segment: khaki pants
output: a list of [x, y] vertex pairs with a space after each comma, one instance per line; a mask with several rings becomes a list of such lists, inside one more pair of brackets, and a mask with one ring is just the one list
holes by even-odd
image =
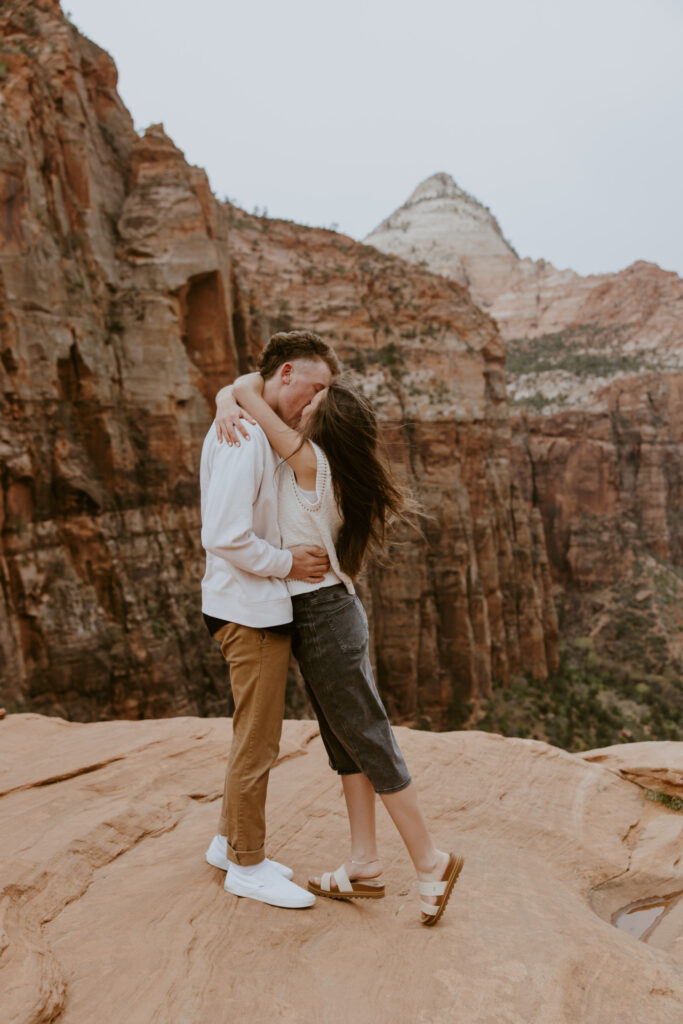
[[218, 833], [227, 837], [227, 857], [234, 863], [247, 866], [259, 863], [265, 858], [265, 808], [269, 773], [278, 755], [283, 718], [286, 681], [290, 650], [290, 637], [229, 622], [214, 635], [230, 668], [230, 677], [235, 707], [233, 718], [233, 737], [226, 774]]

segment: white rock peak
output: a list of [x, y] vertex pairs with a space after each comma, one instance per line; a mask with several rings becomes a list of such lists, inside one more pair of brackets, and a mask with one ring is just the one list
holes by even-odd
[[[444, 171], [422, 180], [403, 205], [382, 222], [364, 241], [385, 252], [391, 253], [466, 286], [475, 302], [495, 320], [510, 356], [505, 370], [508, 394], [512, 401], [551, 415], [566, 408], [590, 408], [605, 411], [607, 381], [637, 373], [670, 372], [680, 368], [683, 341], [678, 304], [683, 297], [683, 283], [678, 276], [641, 261], [615, 274], [581, 276], [570, 269], [560, 269], [543, 259], [520, 258], [504, 236], [492, 211], [463, 189]], [[528, 339], [539, 339], [540, 348], [527, 345]]]
[[444, 172], [438, 172], [418, 184], [405, 205], [410, 205], [422, 200], [450, 198], [476, 201], [468, 193], [461, 189], [450, 175]]
[[[472, 195], [460, 187], [450, 175], [444, 172], [438, 172], [423, 181], [417, 186], [404, 205], [403, 209], [428, 201], [436, 201], [444, 208], [450, 208], [453, 212], [458, 213], [464, 208], [468, 208], [470, 212], [481, 214], [483, 220], [490, 222], [498, 234], [503, 237], [499, 224], [488, 207], [483, 204]], [[513, 249], [507, 241], [508, 248]]]
[[493, 293], [499, 293], [519, 262], [518, 254], [504, 237], [500, 226], [490, 210], [458, 185], [449, 174], [440, 171], [421, 182], [403, 205], [379, 225], [365, 240], [379, 249], [425, 265], [432, 271], [451, 278], [469, 287], [477, 301], [487, 305]]

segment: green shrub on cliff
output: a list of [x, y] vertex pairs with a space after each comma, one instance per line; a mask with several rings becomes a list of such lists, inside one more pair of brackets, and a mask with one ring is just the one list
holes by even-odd
[[621, 742], [635, 742], [647, 740], [683, 740], [683, 685], [665, 674], [644, 677], [642, 673], [630, 672], [628, 666], [611, 664], [594, 650], [589, 638], [579, 638], [563, 646], [559, 669], [544, 682], [527, 677], [517, 677], [508, 688], [497, 688], [485, 707], [483, 717], [472, 723], [476, 728], [512, 736], [540, 739], [570, 751], [576, 751], [612, 745]]

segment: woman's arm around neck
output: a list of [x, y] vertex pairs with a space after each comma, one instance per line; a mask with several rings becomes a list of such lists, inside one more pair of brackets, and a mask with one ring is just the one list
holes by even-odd
[[271, 446], [288, 464], [292, 468], [299, 486], [306, 490], [313, 490], [316, 486], [317, 460], [313, 446], [294, 429], [288, 426], [263, 398], [264, 381], [260, 373], [252, 373], [238, 377], [233, 386], [233, 393], [236, 400], [256, 421], [263, 429]]

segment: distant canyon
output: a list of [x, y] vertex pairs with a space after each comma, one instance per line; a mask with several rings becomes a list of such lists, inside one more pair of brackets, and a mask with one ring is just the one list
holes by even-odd
[[[326, 336], [378, 410], [396, 473], [410, 484], [425, 508], [422, 534], [396, 533], [383, 557], [372, 558], [359, 585], [371, 622], [372, 652], [381, 691], [394, 721], [436, 731], [474, 725], [586, 747], [628, 738], [677, 738], [675, 709], [683, 702], [683, 595], [681, 279], [642, 262], [618, 274], [587, 278], [517, 257], [491, 213], [442, 173], [431, 177], [362, 243], [335, 232], [253, 215], [214, 197], [204, 171], [190, 165], [159, 124], [138, 135], [117, 91], [117, 72], [110, 55], [77, 32], [54, 0], [31, 5], [9, 2], [0, 11], [3, 44], [0, 119], [0, 697], [11, 710], [32, 710], [76, 720], [230, 714], [231, 702], [225, 667], [201, 620], [198, 461], [219, 385], [254, 366], [258, 353], [273, 331], [302, 327]], [[288, 686], [289, 715], [309, 713], [295, 665]]]

